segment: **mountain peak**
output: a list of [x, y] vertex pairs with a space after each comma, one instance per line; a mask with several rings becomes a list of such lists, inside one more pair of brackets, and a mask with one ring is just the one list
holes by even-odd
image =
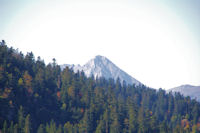
[[75, 71], [73, 72], [83, 71], [87, 77], [89, 77], [93, 75], [96, 79], [98, 77], [103, 77], [107, 79], [112, 78], [115, 80], [119, 79], [118, 78], [121, 80], [121, 84], [124, 81], [126, 81], [127, 84], [133, 84], [140, 85], [141, 83], [119, 68], [113, 63], [110, 60], [103, 56], [99, 55], [98, 55], [93, 58], [94, 59], [89, 60], [86, 64], [82, 66], [74, 65], [65, 65], [68, 66], [70, 68], [71, 68]]
[[106, 63], [111, 62], [109, 59], [104, 56], [98, 55], [96, 56], [92, 59], [90, 60], [94, 60], [95, 63], [101, 63], [99, 62], [103, 63]]
[[96, 54], [95, 59], [105, 59], [106, 57], [105, 56], [97, 55]]

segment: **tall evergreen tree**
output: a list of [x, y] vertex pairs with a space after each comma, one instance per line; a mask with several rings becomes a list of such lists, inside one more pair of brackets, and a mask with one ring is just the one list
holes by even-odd
[[25, 119], [24, 132], [25, 133], [31, 133], [31, 128], [30, 115], [28, 114]]

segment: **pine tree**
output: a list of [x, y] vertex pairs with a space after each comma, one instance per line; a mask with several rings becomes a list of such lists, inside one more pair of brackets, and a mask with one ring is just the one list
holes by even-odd
[[110, 133], [120, 133], [121, 131], [120, 124], [118, 118], [115, 118], [111, 125], [110, 126]]
[[45, 125], [41, 124], [40, 125], [38, 128], [37, 133], [44, 133], [44, 126]]
[[106, 131], [106, 124], [104, 120], [100, 120], [95, 132], [96, 133], [105, 133]]
[[[128, 126], [129, 130], [129, 133], [132, 133], [137, 131], [137, 119], [136, 121], [137, 115], [135, 109], [132, 107], [131, 106], [128, 113], [129, 117], [129, 128]], [[138, 118], [141, 119], [143, 118]]]
[[30, 119], [30, 115], [28, 114], [25, 119], [24, 132], [25, 133], [30, 133], [31, 131], [31, 126]]
[[92, 129], [91, 124], [92, 124], [91, 121], [90, 116], [90, 112], [87, 110], [86, 109], [82, 122], [80, 124], [80, 132], [89, 132], [87, 133], [91, 132]]
[[18, 124], [16, 124], [14, 125], [14, 129], [13, 133], [18, 133]]
[[104, 111], [103, 119], [105, 122], [105, 132], [108, 133], [109, 133], [110, 125], [109, 127], [110, 123], [110, 120], [109, 115], [110, 117], [110, 111], [106, 109], [105, 113]]
[[14, 133], [14, 125], [12, 120], [9, 128], [9, 133]]
[[7, 121], [4, 121], [2, 132], [3, 133], [7, 133], [8, 131], [8, 130], [7, 127], [8, 129], [7, 125]]
[[70, 124], [70, 122], [68, 122], [64, 124], [64, 130], [63, 128], [64, 132], [65, 133], [72, 133], [73, 131], [73, 125]]
[[24, 115], [23, 108], [21, 105], [20, 108], [18, 112], [18, 124], [19, 132], [22, 132], [22, 130], [24, 127]]
[[142, 133], [146, 132], [147, 126], [146, 125], [145, 114], [144, 109], [142, 106], [139, 110], [138, 115], [138, 132], [142, 132]]
[[111, 109], [111, 112], [112, 116], [111, 114], [112, 121], [110, 125], [110, 133], [120, 133], [121, 131], [121, 126], [119, 120], [119, 116], [117, 108], [117, 103], [118, 105], [117, 101], [114, 100], [115, 103], [116, 101], [115, 105], [116, 106]]
[[56, 133], [56, 125], [54, 121], [55, 120], [51, 120], [49, 128], [49, 132], [47, 133]]
[[56, 133], [62, 133], [62, 125], [59, 125], [58, 129], [57, 129]]

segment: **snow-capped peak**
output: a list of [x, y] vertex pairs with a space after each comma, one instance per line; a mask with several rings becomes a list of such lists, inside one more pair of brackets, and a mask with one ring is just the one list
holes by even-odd
[[83, 71], [87, 77], [89, 77], [93, 75], [95, 78], [100, 77], [105, 77], [107, 79], [112, 78], [115, 80], [117, 80], [118, 77], [121, 81], [121, 82], [126, 81], [127, 84], [134, 84], [138, 85], [141, 84], [141, 83], [119, 68], [108, 59], [107, 58], [103, 56], [98, 55], [94, 58], [90, 60], [84, 65], [83, 66], [79, 65], [64, 65], [60, 67], [63, 68], [67, 66], [70, 68], [71, 68], [75, 71], [73, 72]]

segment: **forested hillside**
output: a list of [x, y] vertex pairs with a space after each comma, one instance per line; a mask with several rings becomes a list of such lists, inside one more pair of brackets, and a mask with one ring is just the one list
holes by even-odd
[[160, 132], [165, 133], [190, 133], [188, 132], [196, 133], [200, 132], [200, 104], [194, 100], [192, 100], [188, 97], [184, 97], [178, 93], [172, 94], [173, 93], [166, 94], [163, 89], [156, 90], [143, 86], [126, 85], [125, 82], [122, 86], [119, 80], [115, 81], [112, 79], [106, 80], [103, 78], [98, 79], [90, 78], [86, 78], [83, 72], [74, 73], [71, 69], [67, 68], [61, 71], [60, 66], [56, 64], [56, 60], [54, 58], [52, 63], [46, 65], [43, 60], [39, 57], [35, 60], [33, 53], [28, 53], [25, 55], [15, 49], [7, 47], [3, 40], [0, 44], [0, 129], [2, 133], [95, 133], [156, 133]]

